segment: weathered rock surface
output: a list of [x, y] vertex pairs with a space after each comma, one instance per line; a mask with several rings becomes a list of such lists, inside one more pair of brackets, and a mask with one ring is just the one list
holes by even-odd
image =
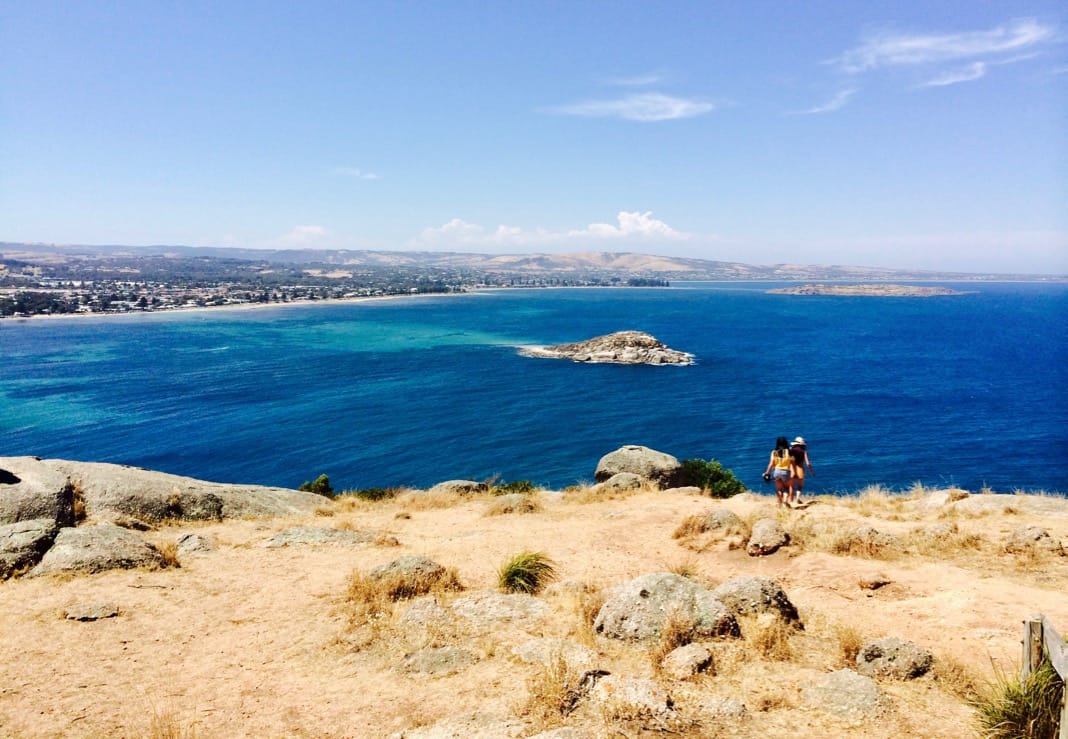
[[911, 679], [925, 674], [933, 664], [933, 656], [929, 651], [909, 641], [892, 637], [888, 637], [867, 643], [859, 652], [856, 659], [857, 671], [870, 677], [888, 677], [898, 679]]
[[449, 480], [438, 483], [430, 488], [426, 491], [428, 495], [440, 495], [447, 494], [468, 495], [487, 491], [488, 487], [486, 483], [469, 480]]
[[432, 725], [404, 730], [390, 736], [390, 739], [512, 739], [525, 736], [529, 728], [525, 722], [515, 719], [510, 719], [480, 713], [450, 718]]
[[701, 644], [692, 643], [673, 650], [665, 656], [661, 662], [661, 669], [663, 673], [675, 679], [684, 680], [692, 677], [711, 668], [713, 664], [713, 654]]
[[5, 579], [19, 572], [27, 570], [38, 563], [52, 544], [59, 530], [55, 520], [51, 518], [41, 518], [0, 525], [0, 580]]
[[621, 473], [630, 473], [656, 484], [660, 488], [670, 488], [680, 475], [681, 466], [677, 458], [671, 455], [638, 445], [626, 445], [615, 451], [605, 455], [599, 460], [595, 473], [596, 482], [604, 482]]
[[760, 519], [753, 525], [749, 540], [746, 546], [747, 553], [751, 556], [761, 556], [771, 554], [789, 542], [789, 536], [776, 519]]
[[643, 678], [626, 678], [614, 675], [609, 675], [599, 680], [591, 692], [591, 699], [599, 706], [606, 717], [610, 718], [616, 716], [631, 718], [639, 718], [646, 729], [663, 730], [671, 729], [677, 718], [673, 700], [664, 688], [652, 680]]
[[620, 472], [612, 476], [600, 484], [604, 490], [625, 491], [637, 490], [641, 488], [643, 480], [639, 475], [629, 472]]
[[531, 625], [539, 620], [546, 614], [548, 607], [545, 602], [533, 596], [521, 594], [505, 594], [483, 591], [459, 598], [452, 603], [451, 609], [454, 613], [467, 619], [477, 626], [487, 627], [495, 623], [506, 622], [521, 625]]
[[672, 573], [654, 573], [636, 578], [613, 589], [599, 611], [594, 623], [596, 632], [612, 638], [627, 640], [643, 640], [658, 637], [664, 620], [673, 615], [687, 619], [692, 623], [695, 637], [739, 636], [739, 626], [733, 614], [708, 590], [686, 578]]
[[1051, 536], [1045, 528], [1035, 525], [1025, 525], [1014, 529], [1010, 534], [1005, 544], [1006, 551], [1015, 553], [1019, 553], [1036, 550], [1044, 551], [1054, 554], [1063, 555], [1064, 551], [1060, 542]]
[[[210, 520], [233, 517], [267, 517], [309, 514], [326, 502], [323, 497], [312, 493], [273, 487], [216, 483], [160, 472], [113, 464], [56, 460], [36, 460], [32, 457], [0, 457], [0, 468], [12, 472], [25, 482], [29, 480], [35, 496], [40, 499], [51, 491], [60, 489], [69, 479], [83, 490], [87, 515], [99, 519], [112, 519], [125, 516], [149, 522], [168, 520]], [[73, 522], [73, 511], [66, 513], [67, 502], [65, 497], [61, 506], [63, 513], [56, 519]], [[4, 498], [8, 486], [0, 485], [0, 499]], [[44, 515], [22, 515], [21, 518], [38, 518]]]
[[200, 555], [207, 554], [214, 551], [218, 548], [218, 541], [214, 534], [203, 534], [192, 532], [188, 532], [180, 535], [176, 538], [175, 542], [177, 553], [184, 556], [189, 555]]
[[578, 672], [583, 672], [594, 668], [597, 662], [598, 656], [595, 651], [579, 643], [563, 639], [539, 638], [522, 643], [512, 650], [514, 655], [523, 662], [529, 663], [548, 664], [558, 657], [563, 659], [569, 668]]
[[407, 580], [419, 580], [430, 581], [442, 577], [446, 571], [443, 566], [424, 556], [418, 555], [409, 555], [397, 558], [386, 564], [372, 568], [368, 573], [368, 578], [372, 580], [380, 580], [388, 578], [401, 578]]
[[727, 581], [712, 590], [712, 594], [737, 616], [771, 614], [796, 627], [801, 627], [798, 611], [779, 583], [771, 579], [757, 576], [744, 576]]
[[440, 677], [455, 674], [467, 668], [477, 660], [476, 655], [468, 650], [456, 647], [439, 647], [422, 649], [405, 657], [403, 664], [403, 669], [406, 673], [434, 677]]
[[541, 347], [524, 347], [519, 352], [526, 356], [545, 358], [563, 358], [584, 363], [650, 364], [657, 365], [693, 365], [693, 355], [688, 353], [671, 349], [649, 334], [637, 331], [621, 331], [579, 342]]
[[356, 545], [370, 543], [375, 539], [375, 535], [371, 533], [322, 527], [301, 526], [284, 529], [264, 542], [263, 546], [267, 548], [308, 545], [314, 546], [325, 545]]
[[162, 554], [138, 534], [110, 523], [60, 529], [51, 548], [46, 552], [39, 563], [28, 574], [34, 576], [72, 572], [94, 573], [112, 569], [129, 569], [139, 567], [159, 567], [162, 563]]
[[741, 518], [731, 510], [724, 508], [717, 508], [708, 515], [704, 522], [704, 529], [708, 531], [717, 531], [727, 534], [734, 534], [744, 532], [745, 527]]
[[29, 520], [48, 518], [62, 526], [74, 525], [73, 502], [73, 489], [66, 474], [47, 462], [34, 457], [0, 457], [0, 525]]
[[109, 618], [113, 618], [119, 616], [121, 611], [116, 605], [108, 603], [80, 603], [73, 604], [64, 609], [64, 617], [69, 620], [88, 622]]
[[844, 719], [859, 720], [877, 716], [883, 708], [884, 699], [876, 683], [870, 678], [848, 669], [842, 669], [820, 677], [802, 688], [802, 700], [806, 706], [822, 710], [830, 714]]

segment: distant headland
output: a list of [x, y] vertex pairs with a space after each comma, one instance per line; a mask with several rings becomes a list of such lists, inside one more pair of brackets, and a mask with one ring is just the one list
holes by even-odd
[[843, 296], [906, 297], [925, 297], [955, 295], [962, 295], [967, 293], [946, 287], [936, 286], [920, 286], [878, 283], [843, 285], [831, 284], [812, 284], [772, 289], [768, 290], [767, 294], [802, 295]]

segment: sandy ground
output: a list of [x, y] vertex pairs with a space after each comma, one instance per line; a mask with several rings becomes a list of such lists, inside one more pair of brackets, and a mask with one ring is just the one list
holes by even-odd
[[[682, 734], [696, 736], [958, 736], [974, 734], [972, 712], [945, 679], [932, 674], [914, 681], [881, 683], [889, 701], [886, 715], [874, 723], [849, 723], [806, 706], [799, 695], [805, 683], [841, 666], [834, 634], [844, 624], [868, 639], [896, 635], [916, 642], [984, 683], [995, 669], [1018, 670], [1022, 620], [1039, 611], [1068, 631], [1068, 557], [1006, 554], [999, 547], [1010, 529], [1036, 522], [1068, 544], [1068, 500], [1025, 496], [985, 496], [992, 504], [966, 512], [928, 501], [871, 496], [867, 503], [823, 499], [807, 510], [779, 513], [787, 529], [818, 521], [838, 527], [866, 523], [903, 536], [918, 527], [947, 521], [987, 542], [983, 548], [861, 557], [821, 552], [812, 542], [757, 559], [712, 538], [680, 542], [672, 534], [685, 518], [726, 506], [749, 520], [776, 513], [772, 500], [750, 494], [726, 501], [686, 495], [649, 492], [597, 503], [543, 492], [541, 512], [487, 516], [492, 498], [468, 498], [446, 508], [428, 508], [405, 499], [369, 504], [327, 503], [319, 515], [301, 520], [233, 521], [209, 525], [164, 527], [147, 535], [162, 545], [188, 530], [215, 534], [220, 544], [215, 552], [182, 558], [178, 569], [119, 571], [87, 576], [11, 580], [0, 585], [0, 737], [190, 736], [207, 737], [376, 737], [477, 712], [522, 719], [534, 667], [516, 660], [510, 649], [534, 637], [567, 637], [592, 646], [605, 669], [622, 676], [655, 677], [647, 651], [590, 635], [576, 613], [575, 583], [605, 589], [640, 574], [685, 568], [709, 585], [746, 574], [777, 578], [798, 608], [807, 629], [791, 639], [796, 656], [783, 662], [753, 657], [684, 684], [661, 678], [683, 713], [710, 696], [738, 698], [749, 708], [745, 719], [693, 722]], [[521, 549], [545, 552], [556, 562], [560, 581], [541, 595], [550, 614], [535, 626], [502, 628], [475, 635], [453, 635], [480, 657], [474, 665], [453, 676], [434, 678], [405, 674], [398, 665], [421, 641], [389, 627], [374, 644], [359, 643], [348, 624], [345, 596], [350, 576], [405, 554], [422, 554], [456, 570], [467, 592], [495, 589], [498, 566]], [[382, 532], [396, 538], [372, 544], [263, 548], [265, 539], [294, 524]], [[643, 736], [641, 725], [609, 727], [593, 713], [578, 711], [564, 723], [584, 726], [591, 736]], [[68, 620], [64, 611], [78, 604], [113, 604], [121, 615], [90, 622]], [[890, 582], [877, 590], [864, 590], [857, 583], [876, 574]]]

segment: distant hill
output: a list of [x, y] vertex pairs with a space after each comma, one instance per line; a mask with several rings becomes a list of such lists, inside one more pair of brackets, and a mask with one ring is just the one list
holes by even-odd
[[837, 280], [870, 281], [909, 280], [913, 281], [1026, 279], [1059, 280], [1068, 278], [1019, 274], [942, 272], [857, 266], [785, 264], [762, 265], [622, 252], [598, 252], [510, 254], [489, 254], [456, 252], [323, 249], [259, 249], [170, 245], [138, 246], [108, 245], [64, 245], [0, 242], [0, 258], [42, 263], [53, 263], [68, 258], [92, 259], [158, 257], [182, 259], [207, 258], [278, 264], [310, 266], [319, 265], [378, 268], [442, 268], [490, 274], [532, 275], [594, 275], [619, 278], [648, 277], [680, 281], [723, 280]]

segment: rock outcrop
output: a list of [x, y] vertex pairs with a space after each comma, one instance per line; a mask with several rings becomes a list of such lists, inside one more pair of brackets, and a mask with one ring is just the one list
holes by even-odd
[[712, 590], [712, 594], [737, 616], [771, 613], [792, 626], [801, 627], [798, 611], [779, 583], [771, 579], [757, 576], [743, 576], [727, 581]]
[[110, 523], [60, 529], [52, 546], [28, 575], [33, 576], [74, 572], [93, 573], [113, 569], [128, 569], [140, 567], [160, 567], [164, 561], [161, 553], [139, 535]]
[[870, 677], [886, 677], [904, 680], [918, 677], [926, 673], [933, 665], [933, 656], [929, 651], [909, 641], [892, 637], [888, 637], [867, 643], [859, 652], [856, 659], [857, 671]]
[[650, 639], [659, 637], [664, 620], [672, 617], [686, 619], [692, 624], [694, 637], [701, 638], [724, 636], [739, 636], [739, 625], [730, 610], [709, 591], [691, 580], [672, 573], [654, 573], [636, 578], [615, 588], [602, 606], [594, 622], [595, 631], [608, 637], [633, 641]]
[[0, 484], [0, 524], [32, 518], [53, 517], [61, 526], [73, 524], [73, 489], [80, 490], [87, 516], [100, 520], [130, 518], [151, 523], [169, 520], [214, 520], [233, 517], [269, 517], [308, 514], [323, 504], [324, 498], [316, 494], [283, 488], [216, 483], [160, 472], [114, 464], [40, 459], [33, 457], [0, 457], [0, 468], [20, 480], [15, 484]]
[[764, 518], [759, 520], [753, 525], [749, 540], [746, 546], [747, 553], [751, 556], [762, 556], [774, 553], [789, 542], [789, 536], [776, 519]]
[[51, 546], [59, 530], [55, 520], [48, 518], [40, 518], [20, 521], [0, 526], [0, 581], [29, 569], [38, 563]]
[[671, 487], [677, 482], [681, 471], [681, 466], [677, 458], [671, 455], [638, 445], [626, 445], [615, 451], [605, 455], [599, 460], [595, 473], [595, 480], [600, 483], [605, 482], [622, 473], [629, 473], [654, 484], [663, 489]]
[[694, 363], [692, 354], [669, 348], [650, 334], [637, 331], [621, 331], [579, 342], [539, 347], [523, 347], [519, 352], [525, 356], [545, 358], [564, 358], [583, 363], [649, 364], [656, 365], [690, 365]]

